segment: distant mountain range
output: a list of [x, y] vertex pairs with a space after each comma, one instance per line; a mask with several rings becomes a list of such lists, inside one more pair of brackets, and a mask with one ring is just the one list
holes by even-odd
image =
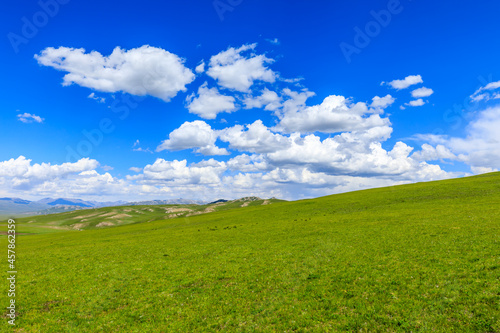
[[147, 201], [131, 202], [127, 204], [130, 205], [165, 205], [180, 204], [185, 205], [196, 204], [198, 205], [205, 204], [205, 202], [196, 200], [185, 199], [179, 198], [181, 199], [161, 200], [151, 200]]
[[0, 198], [0, 216], [39, 215], [50, 214], [71, 211], [81, 209], [107, 207], [112, 206], [135, 205], [157, 205], [180, 204], [203, 204], [204, 202], [193, 200], [184, 199], [164, 200], [155, 200], [135, 202], [119, 201], [111, 202], [85, 201], [80, 199], [58, 198], [46, 198], [36, 201], [31, 201], [18, 198], [6, 198]]

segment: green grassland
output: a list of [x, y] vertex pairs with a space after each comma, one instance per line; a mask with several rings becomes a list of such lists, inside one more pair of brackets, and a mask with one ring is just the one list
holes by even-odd
[[[29, 222], [42, 230], [49, 223], [73, 229], [17, 237], [17, 324], [13, 331], [22, 332], [396, 332], [500, 332], [500, 173], [472, 177], [368, 190], [294, 202], [275, 202], [269, 205], [256, 204], [230, 209], [165, 219], [165, 209], [152, 219], [142, 207], [134, 207], [139, 213], [115, 211], [133, 216], [114, 227], [97, 227], [106, 217], [91, 221], [81, 232], [74, 228], [75, 217], [83, 211], [19, 221], [19, 231]], [[0, 302], [6, 306], [9, 302], [6, 291], [0, 295]], [[6, 249], [7, 243], [4, 236], [0, 241], [0, 247]], [[7, 319], [0, 325], [7, 331]]]
[[[204, 205], [158, 205], [142, 206], [138, 205], [109, 207], [77, 210], [63, 213], [17, 218], [17, 232], [22, 233], [37, 234], [41, 233], [58, 232], [66, 230], [76, 230], [80, 231], [85, 230], [107, 228], [129, 224], [149, 222], [203, 214], [250, 206], [257, 206], [270, 204], [283, 201], [276, 199], [269, 199], [265, 200], [255, 197], [248, 197], [230, 201]], [[6, 223], [4, 222], [1, 226], [6, 231]]]

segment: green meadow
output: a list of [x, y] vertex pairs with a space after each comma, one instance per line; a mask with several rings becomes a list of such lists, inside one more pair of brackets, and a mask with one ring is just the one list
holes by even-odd
[[[213, 207], [203, 206], [137, 206], [115, 207], [17, 219], [16, 260], [17, 271], [16, 302], [17, 319], [15, 327], [10, 327], [4, 314], [1, 325], [3, 331], [26, 332], [500, 332], [500, 172], [473, 177], [360, 191], [295, 202], [230, 202]], [[2, 235], [0, 245], [5, 256], [2, 267], [7, 271], [7, 239]], [[5, 308], [8, 304], [7, 291], [4, 287], [0, 299]]]

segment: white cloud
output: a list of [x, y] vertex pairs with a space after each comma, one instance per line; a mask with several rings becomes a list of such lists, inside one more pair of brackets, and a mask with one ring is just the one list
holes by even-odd
[[18, 120], [24, 123], [30, 123], [34, 122], [41, 123], [45, 120], [44, 119], [34, 114], [26, 113], [22, 113], [24, 114], [18, 114], [17, 116]]
[[216, 184], [220, 183], [222, 174], [227, 168], [226, 163], [213, 160], [203, 161], [198, 163], [194, 163], [188, 166], [186, 160], [178, 161], [179, 160], [169, 161], [159, 158], [151, 165], [147, 165], [145, 166], [142, 174], [135, 176], [128, 176], [128, 179], [135, 180], [145, 184], [163, 184], [176, 185], [187, 184], [191, 185], [195, 184]]
[[176, 129], [169, 134], [169, 139], [164, 141], [157, 147], [156, 151], [170, 150], [174, 151], [188, 149], [196, 149], [195, 151], [204, 155], [228, 155], [229, 153], [226, 149], [217, 147], [215, 144], [218, 134], [206, 122], [197, 120], [199, 121], [187, 122], [183, 123], [178, 129]]
[[474, 102], [483, 101], [487, 101], [493, 99], [500, 99], [500, 93], [496, 92], [492, 92], [492, 91], [497, 90], [500, 86], [500, 81], [496, 81], [498, 82], [491, 82], [489, 83], [485, 86], [481, 87], [474, 92], [470, 97]]
[[274, 45], [278, 45], [280, 44], [280, 40], [279, 42], [278, 38], [273, 38], [275, 39], [267, 39], [265, 40]]
[[87, 96], [87, 98], [95, 100], [99, 103], [105, 103], [106, 99], [105, 98], [96, 96], [94, 92], [93, 92]]
[[241, 154], [229, 160], [227, 163], [228, 168], [232, 170], [243, 172], [248, 172], [265, 171], [270, 169], [270, 167], [266, 161], [263, 155], [254, 154], [250, 155], [245, 154]]
[[220, 131], [220, 139], [229, 143], [231, 148], [242, 151], [262, 153], [276, 151], [282, 149], [286, 149], [290, 144], [290, 138], [277, 134], [272, 133], [266, 126], [264, 126], [261, 120], [258, 120], [253, 123], [245, 126], [248, 130], [244, 131], [244, 126], [239, 125]]
[[205, 70], [205, 63], [203, 60], [199, 65], [195, 67], [195, 72], [199, 74], [204, 72]]
[[398, 142], [390, 151], [383, 149], [380, 142], [346, 141], [341, 135], [321, 141], [319, 137], [312, 135], [307, 135], [301, 143], [294, 143], [290, 149], [268, 154], [268, 160], [272, 165], [288, 169], [295, 169], [290, 166], [307, 166], [310, 171], [321, 172], [331, 175], [345, 175], [363, 177], [388, 177], [393, 180], [439, 179], [446, 178], [447, 174], [436, 165], [432, 165], [412, 159], [409, 155], [413, 149], [402, 142]]
[[342, 96], [332, 95], [324, 99], [321, 104], [309, 107], [296, 106], [284, 112], [279, 123], [276, 127], [279, 130], [287, 133], [296, 132], [313, 132], [317, 131], [327, 133], [332, 133], [343, 132], [366, 129], [374, 127], [387, 126], [391, 122], [386, 118], [382, 118], [377, 114], [369, 114], [373, 112], [369, 110], [365, 103], [360, 102], [355, 104]]
[[[474, 173], [478, 173], [482, 170], [496, 170], [500, 164], [500, 130], [500, 107], [494, 106], [476, 113], [475, 117], [467, 126], [465, 130], [466, 134], [465, 137], [454, 137], [430, 135], [416, 135], [415, 138], [438, 145], [436, 149], [441, 145], [446, 150], [445, 154], [450, 156], [440, 156], [441, 158], [454, 159], [458, 160], [469, 165]], [[423, 145], [422, 150], [416, 157], [421, 159], [424, 157], [434, 159], [432, 154], [429, 156], [429, 151], [432, 152], [434, 148]], [[449, 155], [452, 152], [453, 156]]]
[[135, 141], [132, 147], [133, 152], [134, 151], [141, 152], [154, 153], [148, 148], [144, 148], [140, 147], [140, 141], [138, 140]]
[[235, 104], [235, 97], [220, 94], [217, 88], [208, 88], [205, 82], [198, 90], [198, 95], [196, 98], [194, 94], [188, 96], [186, 100], [188, 103], [187, 107], [190, 113], [196, 114], [202, 118], [207, 119], [215, 119], [218, 113], [225, 112], [229, 113], [235, 111], [237, 108]]
[[103, 92], [111, 93], [120, 91], [139, 96], [150, 95], [167, 101], [176, 96], [178, 92], [187, 90], [185, 86], [193, 81], [195, 76], [192, 71], [184, 66], [184, 60], [178, 56], [163, 49], [146, 45], [139, 48], [124, 50], [117, 46], [109, 56], [104, 56], [95, 50], [87, 54], [83, 48], [78, 49], [65, 47], [54, 48], [48, 47], [35, 57], [40, 65], [52, 67], [61, 71], [68, 72], [63, 79], [63, 86], [75, 84]]
[[393, 88], [398, 90], [405, 89], [411, 86], [416, 84], [423, 83], [422, 77], [419, 75], [411, 75], [401, 80], [394, 80], [390, 82], [382, 82], [381, 85], [385, 84], [390, 86]]
[[134, 167], [130, 167], [129, 170], [130, 170], [137, 173], [141, 172], [143, 169], [144, 168]]
[[287, 98], [282, 104], [283, 107], [282, 114], [277, 113], [278, 117], [282, 117], [284, 114], [298, 112], [306, 107], [306, 100], [315, 95], [316, 94], [305, 89], [299, 92], [293, 91], [288, 88], [283, 89], [283, 95]]
[[473, 167], [475, 166], [471, 167], [471, 171], [475, 174], [481, 174], [494, 172], [498, 172], [498, 169], [494, 168], [484, 167]]
[[432, 89], [424, 87], [422, 87], [412, 91], [411, 94], [413, 98], [418, 98], [431, 96], [434, 92]]
[[265, 88], [260, 96], [247, 96], [244, 100], [245, 109], [260, 108], [264, 107], [264, 110], [274, 111], [281, 107], [281, 103], [282, 99], [277, 93], [266, 88]]
[[443, 145], [438, 145], [434, 147], [428, 144], [423, 144], [420, 151], [416, 152], [412, 154], [412, 158], [418, 161], [432, 161], [448, 159], [451, 160], [456, 160], [457, 156], [451, 152], [448, 148]]
[[408, 103], [405, 103], [405, 105], [415, 107], [422, 106], [426, 103], [422, 100], [424, 99], [416, 99], [418, 100], [413, 100]]
[[52, 164], [48, 163], [32, 164], [30, 159], [28, 159], [23, 156], [19, 156], [18, 158], [0, 162], [0, 188], [6, 188], [11, 194], [16, 193], [25, 194], [28, 192], [32, 195], [39, 193], [48, 193], [50, 188], [55, 191], [53, 194], [74, 186], [79, 189], [81, 185], [82, 173], [92, 171], [98, 167], [99, 163], [95, 160], [84, 158], [74, 163]]
[[384, 109], [393, 104], [395, 100], [396, 99], [389, 94], [387, 96], [381, 97], [377, 96], [373, 97], [372, 102], [370, 105], [370, 107]]
[[466, 129], [466, 138], [453, 137], [448, 139], [447, 146], [456, 154], [460, 153], [460, 159], [473, 167], [483, 167], [495, 169], [500, 165], [500, 130], [500, 107], [492, 107], [478, 113], [475, 119], [469, 123]]
[[265, 66], [274, 61], [268, 58], [264, 55], [257, 55], [252, 52], [255, 48], [257, 44], [248, 44], [236, 49], [232, 47], [216, 55], [211, 57], [207, 74], [214, 79], [216, 79], [219, 85], [226, 88], [242, 92], [248, 92], [255, 81], [260, 81], [272, 83], [276, 80], [277, 74]]

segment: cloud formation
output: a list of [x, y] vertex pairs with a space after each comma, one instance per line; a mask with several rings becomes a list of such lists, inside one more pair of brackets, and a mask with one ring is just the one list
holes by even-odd
[[[481, 173], [488, 170], [493, 171], [497, 170], [500, 163], [500, 133], [497, 128], [500, 128], [500, 106], [493, 106], [476, 113], [474, 117], [465, 128], [465, 137], [456, 137], [429, 135], [420, 135], [415, 138], [427, 141], [429, 142], [424, 144], [421, 151], [414, 154], [415, 158], [420, 159], [424, 157], [428, 160], [435, 159], [441, 159], [458, 160], [470, 166], [472, 172], [477, 173]], [[436, 145], [432, 146], [428, 143]]]
[[194, 93], [187, 97], [187, 107], [190, 113], [196, 114], [204, 119], [215, 119], [219, 113], [225, 112], [229, 113], [237, 110], [234, 97], [220, 94], [217, 88], [208, 88], [206, 83], [199, 87], [197, 97]]
[[260, 81], [272, 83], [276, 80], [277, 74], [265, 65], [272, 63], [272, 59], [268, 58], [264, 55], [257, 55], [253, 52], [257, 44], [246, 44], [236, 49], [232, 47], [211, 57], [207, 74], [218, 82], [219, 85], [225, 88], [235, 90], [241, 92], [249, 92], [250, 87], [254, 84], [255, 81]]
[[421, 75], [410, 75], [401, 80], [396, 79], [390, 82], [382, 82], [382, 84], [384, 84], [388, 85], [393, 88], [398, 90], [405, 89], [413, 85], [415, 85], [423, 82]]
[[373, 97], [372, 102], [370, 105], [370, 107], [384, 109], [391, 105], [395, 102], [395, 98], [388, 94], [387, 96], [381, 97], [377, 96]]
[[31, 123], [35, 122], [37, 123], [41, 123], [45, 120], [42, 118], [34, 114], [27, 113], [23, 113], [17, 115], [18, 120], [24, 123]]
[[196, 152], [205, 155], [229, 155], [228, 151], [224, 148], [220, 148], [215, 145], [218, 135], [205, 121], [194, 121], [192, 122], [185, 122], [177, 129], [176, 129], [169, 134], [169, 139], [162, 142], [156, 149], [158, 151], [168, 150], [175, 151], [187, 149], [195, 149]]
[[434, 92], [432, 89], [424, 87], [422, 87], [412, 91], [411, 94], [413, 98], [418, 98], [431, 96]]
[[494, 90], [498, 90], [500, 87], [500, 81], [495, 81], [497, 82], [491, 82], [484, 86], [476, 90], [470, 97], [474, 102], [494, 100], [495, 99], [500, 99], [500, 92]]
[[[312, 132], [335, 133], [352, 131], [384, 126], [390, 124], [388, 118], [381, 118], [374, 109], [369, 109], [366, 104], [361, 102], [355, 103], [345, 97], [336, 95], [332, 95], [325, 98], [321, 104], [308, 107], [294, 105], [283, 113], [276, 129], [286, 133], [299, 132], [303, 133]], [[389, 100], [383, 101], [377, 100], [377, 103], [383, 103], [387, 104]]]
[[184, 66], [184, 60], [178, 56], [163, 49], [145, 45], [141, 47], [127, 50], [116, 47], [108, 57], [96, 51], [86, 52], [84, 48], [48, 47], [34, 57], [40, 65], [47, 66], [67, 73], [63, 78], [63, 86], [75, 84], [98, 91], [112, 93], [120, 91], [139, 96], [150, 95], [161, 99], [167, 102], [181, 91], [186, 91], [186, 85], [192, 82], [195, 77], [192, 71]]

